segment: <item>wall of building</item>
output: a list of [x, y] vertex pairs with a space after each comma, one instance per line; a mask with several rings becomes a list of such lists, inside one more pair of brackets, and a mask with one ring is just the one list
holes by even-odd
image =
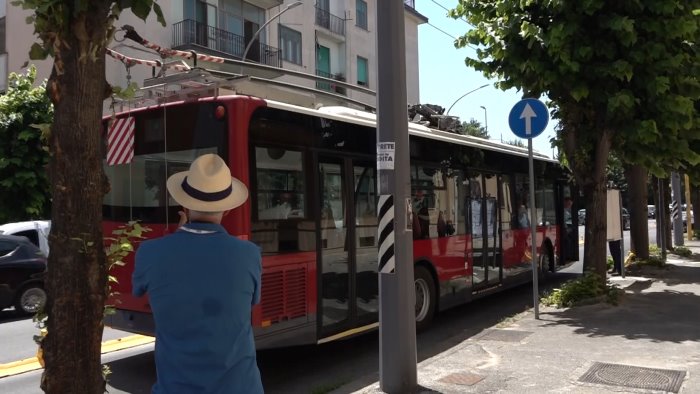
[[[316, 25], [316, 16], [315, 2], [309, 1], [287, 11], [266, 27], [263, 36], [268, 45], [279, 48], [279, 26], [283, 25], [302, 34], [302, 61], [300, 65], [284, 61], [282, 68], [316, 75], [316, 44], [331, 48], [331, 74], [343, 74], [347, 83], [357, 85], [357, 57], [360, 56], [368, 60], [369, 88], [374, 91], [377, 87], [376, 27], [376, 0], [367, 0], [367, 30], [356, 25], [356, 0], [330, 0], [330, 12], [336, 16], [345, 19], [345, 35], [338, 35]], [[167, 47], [171, 46], [173, 25], [183, 20], [183, 0], [174, 0], [160, 3], [168, 25], [163, 28], [157, 21], [155, 15], [151, 15], [145, 23], [128, 11], [124, 12], [117, 22], [118, 26], [127, 24], [133, 26], [140, 35], [150, 41]], [[28, 52], [33, 41], [33, 26], [27, 25], [25, 21], [30, 12], [7, 3], [7, 31], [12, 31], [12, 37], [28, 37], [20, 40], [7, 40], [7, 72], [19, 71], [28, 60]], [[417, 27], [421, 20], [407, 10], [406, 15], [406, 62], [408, 103], [417, 103], [419, 98]], [[153, 60], [160, 58], [157, 54], [129, 40], [114, 42], [109, 47], [129, 57]], [[107, 56], [106, 65], [107, 81], [113, 85], [127, 86], [127, 70], [123, 64]], [[130, 71], [131, 81], [143, 87], [143, 80], [151, 77], [152, 70], [144, 66], [133, 66]], [[375, 106], [376, 100], [373, 94], [347, 90], [347, 97]], [[48, 78], [52, 65], [52, 60], [36, 62], [39, 79]], [[291, 76], [280, 76], [280, 80], [315, 88], [315, 82]], [[275, 15], [295, 0], [285, 0], [284, 4], [267, 9], [267, 19]], [[221, 0], [205, 0], [219, 9], [225, 9]], [[118, 33], [116, 38], [121, 38], [122, 34]], [[2, 65], [0, 58], [0, 73]]]

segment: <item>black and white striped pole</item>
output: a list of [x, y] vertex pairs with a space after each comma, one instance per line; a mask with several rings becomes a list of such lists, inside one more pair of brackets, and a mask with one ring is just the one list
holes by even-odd
[[413, 266], [412, 235], [410, 217], [410, 174], [405, 51], [404, 2], [397, 0], [377, 1], [377, 16], [376, 21], [378, 62], [377, 105], [377, 159], [379, 200], [378, 209], [379, 232], [378, 258], [380, 307], [379, 312], [379, 362], [380, 389], [387, 393], [403, 393], [416, 391], [417, 383], [417, 365], [415, 315], [415, 294]]
[[672, 218], [674, 243], [676, 247], [684, 244], [682, 217], [680, 212], [681, 198], [681, 193], [680, 176], [678, 172], [672, 172], [671, 175], [672, 201], [672, 205], [671, 214]]

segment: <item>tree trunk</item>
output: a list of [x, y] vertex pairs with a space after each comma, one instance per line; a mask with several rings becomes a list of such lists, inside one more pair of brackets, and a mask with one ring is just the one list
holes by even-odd
[[648, 174], [646, 169], [638, 165], [632, 166], [625, 166], [625, 175], [628, 185], [628, 190], [630, 221], [631, 250], [639, 259], [649, 259], [649, 249], [648, 251], [649, 239], [648, 233], [647, 188]]
[[605, 172], [610, 148], [610, 136], [609, 132], [604, 132], [600, 139], [596, 142], [595, 150], [591, 156], [592, 166], [589, 167], [590, 174], [578, 174], [576, 178], [584, 180], [582, 187], [586, 201], [586, 215], [584, 258], [583, 265], [584, 271], [589, 270], [594, 272], [600, 276], [603, 283], [605, 283], [607, 274], [607, 191]]
[[[40, 387], [47, 393], [104, 393], [105, 385], [100, 358], [103, 327], [102, 321], [106, 293], [107, 271], [101, 227], [103, 198], [106, 182], [102, 167], [103, 143], [101, 120], [103, 102], [107, 86], [105, 82], [105, 52], [103, 48], [97, 51], [95, 60], [88, 55], [79, 60], [81, 51], [88, 47], [70, 34], [64, 37], [70, 47], [62, 46], [55, 59], [55, 67], [49, 82], [48, 93], [55, 105], [55, 116], [51, 131], [50, 144], [51, 156], [49, 166], [52, 197], [52, 226], [50, 236], [51, 251], [46, 280], [48, 299], [46, 310], [48, 315], [47, 334], [42, 343], [45, 368]], [[90, 15], [83, 19], [89, 38], [97, 42], [104, 42], [108, 4], [100, 5], [91, 4]], [[80, 23], [80, 18], [73, 17], [72, 26]]]
[[596, 273], [605, 279], [607, 274], [607, 233], [607, 187], [602, 181], [600, 184], [592, 185], [588, 185], [584, 188], [586, 213], [584, 257], [583, 264], [584, 271], [590, 270]]

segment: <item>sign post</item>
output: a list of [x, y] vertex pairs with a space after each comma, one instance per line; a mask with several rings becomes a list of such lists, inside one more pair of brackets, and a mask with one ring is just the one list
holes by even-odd
[[406, 79], [404, 8], [403, 2], [382, 0], [376, 2], [377, 12], [376, 20], [378, 65], [377, 104], [377, 159], [379, 200], [378, 211], [378, 223], [379, 321], [379, 374], [381, 391], [388, 393], [402, 393], [415, 391], [417, 386], [417, 363], [415, 319], [415, 296], [412, 243], [409, 159], [409, 147]]
[[535, 201], [535, 183], [533, 157], [532, 139], [541, 134], [547, 126], [549, 119], [549, 113], [545, 104], [538, 100], [532, 98], [528, 98], [520, 101], [514, 105], [509, 114], [509, 125], [513, 133], [518, 137], [528, 140], [529, 185], [529, 200], [530, 216], [531, 238], [531, 260], [533, 279], [533, 302], [535, 314], [535, 318], [539, 320], [538, 279], [539, 271], [537, 253], [537, 248], [536, 227], [537, 223]]
[[[673, 233], [674, 242], [675, 246], [681, 246], [684, 244], [683, 233], [683, 229], [681, 209], [681, 197], [680, 174], [677, 172], [672, 172], [671, 175], [672, 201], [672, 205]], [[689, 221], [687, 217], [685, 221]]]

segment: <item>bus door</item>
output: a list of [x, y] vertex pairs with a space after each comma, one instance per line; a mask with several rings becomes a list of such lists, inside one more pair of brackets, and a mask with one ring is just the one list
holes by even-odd
[[502, 179], [494, 174], [471, 171], [469, 177], [469, 191], [467, 208], [468, 216], [467, 220], [470, 231], [472, 248], [471, 253], [473, 265], [473, 273], [472, 278], [474, 290], [497, 285], [502, 281], [502, 256], [500, 222], [499, 218], [500, 210], [500, 196], [499, 192]]
[[377, 238], [377, 222], [376, 163], [359, 161], [350, 158], [322, 157], [318, 160], [319, 238], [318, 246], [319, 264], [319, 320], [321, 338], [342, 333], [352, 328], [376, 322], [378, 315]]

